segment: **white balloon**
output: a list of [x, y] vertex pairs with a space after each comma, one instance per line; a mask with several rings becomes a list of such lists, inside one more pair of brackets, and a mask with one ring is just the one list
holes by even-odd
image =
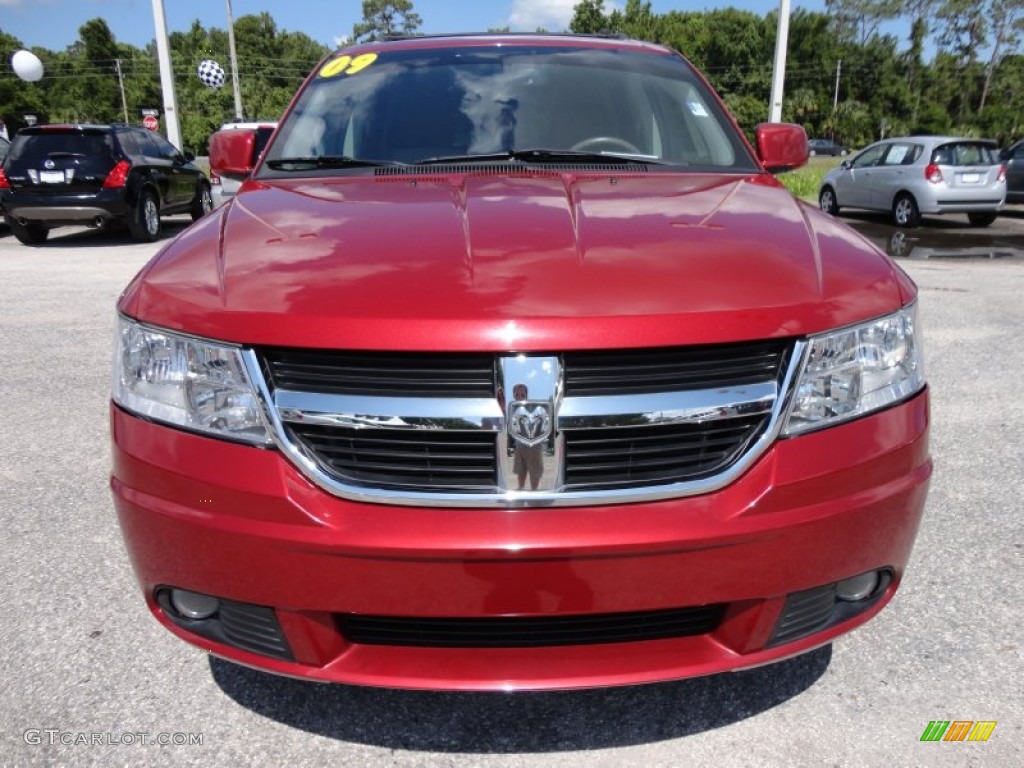
[[29, 82], [35, 82], [40, 80], [43, 75], [43, 65], [40, 59], [34, 54], [27, 50], [19, 50], [11, 57], [11, 64], [12, 68], [19, 78]]

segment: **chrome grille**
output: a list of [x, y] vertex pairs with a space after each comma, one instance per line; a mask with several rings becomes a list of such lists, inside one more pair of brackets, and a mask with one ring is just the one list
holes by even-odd
[[[540, 506], [620, 503], [703, 493], [722, 487], [748, 468], [776, 436], [795, 372], [806, 346], [803, 341], [771, 340], [746, 343], [645, 350], [573, 351], [560, 354], [388, 353], [272, 348], [246, 352], [246, 363], [259, 388], [279, 446], [318, 484], [335, 495], [384, 503], [441, 506]], [[546, 430], [530, 444], [521, 429]], [[520, 460], [532, 468], [526, 484]]]

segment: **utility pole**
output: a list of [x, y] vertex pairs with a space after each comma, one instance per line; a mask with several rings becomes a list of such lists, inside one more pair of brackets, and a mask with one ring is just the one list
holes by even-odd
[[160, 74], [164, 108], [164, 116], [168, 140], [180, 150], [182, 149], [180, 129], [169, 49], [163, 0], [152, 0]]
[[772, 85], [769, 121], [774, 123], [781, 122], [784, 82], [788, 41], [788, 33], [790, 10], [790, 0], [780, 0], [780, 6]]
[[840, 77], [842, 60], [840, 58], [837, 62], [836, 78], [834, 96], [833, 110], [835, 111], [837, 109], [839, 94]]
[[119, 58], [115, 60], [116, 70], [118, 77], [123, 110], [124, 120], [126, 124], [129, 122], [124, 85], [123, 75], [121, 67], [121, 60]]
[[226, 0], [228, 27], [229, 47], [230, 61], [235, 107], [235, 116], [240, 122], [244, 116], [240, 90], [238, 71], [233, 17], [231, 4], [231, 0]]

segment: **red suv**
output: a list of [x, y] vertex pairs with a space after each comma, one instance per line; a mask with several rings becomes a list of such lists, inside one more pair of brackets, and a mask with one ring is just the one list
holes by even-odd
[[512, 690], [614, 685], [686, 677], [764, 664], [823, 645], [878, 613], [900, 585], [924, 505], [931, 468], [927, 439], [929, 415], [914, 285], [886, 255], [813, 206], [794, 200], [771, 174], [805, 163], [809, 148], [801, 127], [760, 125], [753, 150], [702, 76], [678, 53], [651, 44], [593, 37], [488, 35], [394, 40], [351, 47], [327, 58], [307, 80], [254, 169], [254, 132], [234, 129], [213, 137], [210, 162], [219, 173], [247, 177], [237, 196], [174, 240], [133, 280], [120, 299], [111, 415], [114, 450], [112, 489], [125, 540], [150, 610], [172, 633], [222, 657], [269, 671], [316, 680], [413, 688]]

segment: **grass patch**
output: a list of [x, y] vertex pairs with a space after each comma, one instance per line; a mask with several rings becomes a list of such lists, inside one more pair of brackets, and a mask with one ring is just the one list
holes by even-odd
[[840, 164], [842, 158], [834, 157], [811, 157], [805, 166], [797, 170], [784, 173], [778, 175], [779, 181], [796, 197], [813, 202], [817, 202], [818, 188], [823, 177], [830, 170]]

